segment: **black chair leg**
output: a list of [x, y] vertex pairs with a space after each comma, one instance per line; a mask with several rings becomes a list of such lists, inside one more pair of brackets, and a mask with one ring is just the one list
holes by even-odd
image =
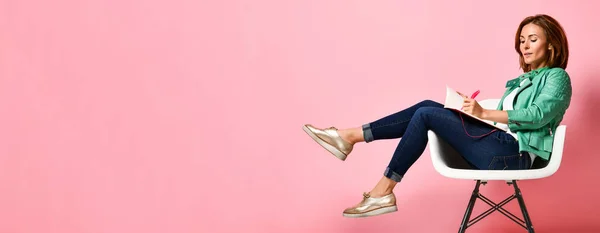
[[[480, 194], [479, 189], [481, 184], [486, 184], [486, 181], [477, 180], [477, 182], [473, 191], [464, 216], [461, 225], [459, 229], [459, 233], [465, 233], [466, 229], [486, 217], [493, 212], [497, 211], [510, 219], [527, 230], [530, 233], [534, 233], [534, 229], [528, 212], [521, 192], [517, 184], [517, 180], [508, 181], [507, 185], [514, 185], [515, 193], [497, 204], [488, 198]], [[523, 220], [503, 208], [504, 205], [517, 198], [523, 216]], [[476, 200], [480, 199], [487, 204], [491, 206], [491, 208], [472, 219], [470, 219]]]
[[464, 233], [466, 230], [468, 226], [469, 220], [479, 193], [479, 189], [481, 182], [482, 181], [478, 180], [473, 191], [463, 219], [461, 225], [459, 229], [459, 233]]
[[526, 208], [526, 206], [520, 190], [518, 187], [516, 180], [513, 180], [512, 182], [514, 186], [516, 198], [517, 198], [520, 208], [522, 212], [523, 216], [527, 229], [529, 233], [534, 233], [534, 231], [532, 223], [530, 217]]

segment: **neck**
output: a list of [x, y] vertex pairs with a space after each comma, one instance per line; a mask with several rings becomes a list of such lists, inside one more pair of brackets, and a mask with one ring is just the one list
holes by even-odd
[[535, 70], [546, 66], [546, 62], [545, 61], [539, 64], [534, 65], [533, 63], [530, 67], [532, 69], [530, 70]]

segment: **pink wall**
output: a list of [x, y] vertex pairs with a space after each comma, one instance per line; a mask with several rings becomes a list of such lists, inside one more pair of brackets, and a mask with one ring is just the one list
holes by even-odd
[[[347, 219], [340, 216], [343, 209], [360, 201], [362, 191], [368, 191], [380, 177], [398, 141], [394, 140], [359, 145], [346, 162], [340, 162], [313, 142], [300, 128], [304, 123], [342, 127], [355, 127], [427, 98], [442, 101], [446, 84], [466, 92], [482, 89], [481, 98], [499, 98], [506, 81], [520, 75], [512, 41], [520, 19], [539, 12], [554, 15], [565, 26], [572, 46], [568, 70], [574, 85], [573, 103], [563, 123], [568, 125], [565, 159], [560, 171], [550, 178], [521, 183], [536, 228], [540, 232], [600, 232], [600, 226], [595, 213], [600, 206], [598, 183], [600, 159], [594, 149], [600, 129], [594, 117], [600, 115], [600, 59], [599, 4], [594, 1], [493, 1], [307, 1], [303, 0], [205, 1], [64, 1], [5, 0], [0, 2], [0, 191], [0, 233], [58, 232], [62, 233], [269, 232], [456, 232], [474, 182], [444, 178], [433, 170], [427, 151], [396, 190], [400, 212], [366, 219]], [[494, 214], [468, 232], [524, 232], [502, 215]], [[498, 201], [511, 190], [502, 183], [490, 183], [483, 191]]]

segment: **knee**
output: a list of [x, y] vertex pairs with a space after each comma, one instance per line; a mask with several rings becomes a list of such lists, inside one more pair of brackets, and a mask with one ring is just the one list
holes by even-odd
[[440, 107], [443, 106], [439, 103], [435, 101], [431, 100], [424, 100], [419, 103], [419, 106], [424, 107]]
[[430, 107], [422, 107], [418, 109], [417, 109], [411, 120], [412, 123], [422, 125], [427, 128], [429, 127], [431, 121], [433, 120], [434, 112], [440, 108]]
[[418, 109], [416, 111], [413, 117], [417, 117], [421, 119], [425, 119], [426, 118], [430, 115], [431, 115], [433, 111], [435, 111], [436, 108], [434, 107], [429, 107], [425, 106], [427, 107], [421, 107]]

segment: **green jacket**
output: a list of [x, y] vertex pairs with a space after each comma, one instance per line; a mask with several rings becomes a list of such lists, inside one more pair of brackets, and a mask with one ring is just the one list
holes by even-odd
[[[517, 133], [520, 151], [525, 151], [533, 153], [546, 160], [548, 160], [552, 151], [553, 141], [554, 137], [553, 133], [559, 125], [562, 120], [565, 113], [570, 104], [572, 93], [572, 88], [570, 78], [566, 71], [561, 68], [552, 68], [544, 67], [526, 73], [514, 79], [507, 82], [507, 88], [496, 110], [502, 110], [502, 103], [507, 95], [513, 90], [518, 87], [520, 88], [517, 93], [513, 105], [513, 110], [508, 110], [508, 126], [511, 131]], [[522, 87], [518, 85], [524, 80]]]

